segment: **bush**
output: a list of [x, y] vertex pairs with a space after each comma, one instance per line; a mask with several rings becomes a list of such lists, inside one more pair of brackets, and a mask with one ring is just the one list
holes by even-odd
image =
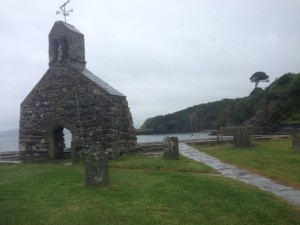
[[290, 88], [290, 94], [293, 95], [300, 96], [300, 73], [298, 76], [294, 77], [293, 81]]
[[286, 74], [285, 74], [276, 80], [276, 84], [279, 86], [282, 86], [287, 84], [291, 82], [292, 78], [292, 74], [290, 73]]

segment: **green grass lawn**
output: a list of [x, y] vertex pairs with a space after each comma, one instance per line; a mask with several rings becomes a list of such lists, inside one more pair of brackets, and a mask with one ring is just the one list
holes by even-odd
[[237, 166], [263, 175], [281, 183], [300, 189], [300, 151], [296, 151], [292, 149], [292, 143], [291, 139], [278, 139], [274, 140], [256, 142], [253, 147], [245, 148], [241, 149], [237, 148], [233, 148], [233, 144], [207, 145], [193, 145], [201, 151], [218, 158], [223, 161]]
[[129, 155], [121, 157], [117, 160], [110, 161], [110, 168], [134, 169], [145, 170], [166, 171], [187, 172], [197, 173], [214, 174], [219, 174], [217, 171], [208, 166], [199, 163], [182, 156], [180, 156], [180, 160], [174, 162], [173, 160], [164, 160], [160, 157], [153, 157], [141, 154], [132, 154], [134, 155]]
[[267, 224], [274, 225], [295, 225], [300, 223], [300, 209], [290, 205], [268, 193], [263, 192], [251, 186], [233, 180], [218, 176], [215, 171], [207, 167], [182, 157], [177, 161], [166, 161], [160, 158], [146, 157], [140, 154], [131, 155], [110, 162], [110, 186], [98, 188], [84, 186], [85, 170], [83, 163], [78, 162], [71, 165], [65, 165], [65, 161], [54, 162], [56, 163], [8, 165], [0, 164], [0, 225], [41, 225], [45, 224], [62, 225], [69, 224], [74, 225], [81, 224], [86, 225], [109, 224], [113, 225], [128, 224], [133, 225], [137, 224], [174, 225], [190, 224], [221, 225], [253, 225]]

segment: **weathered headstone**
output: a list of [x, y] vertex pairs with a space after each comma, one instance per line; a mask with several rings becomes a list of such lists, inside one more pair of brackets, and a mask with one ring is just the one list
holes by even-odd
[[178, 137], [164, 137], [163, 143], [164, 145], [164, 159], [171, 159], [178, 160], [179, 158], [179, 152], [178, 141]]
[[293, 149], [296, 150], [300, 151], [300, 133], [298, 132], [294, 132], [292, 135], [292, 137]]
[[109, 178], [108, 173], [108, 155], [106, 151], [104, 150], [102, 146], [96, 145], [92, 145], [86, 155], [86, 185], [91, 186], [104, 186], [108, 185]]
[[240, 148], [247, 147], [251, 147], [252, 145], [250, 136], [250, 132], [248, 128], [246, 127], [236, 127], [233, 131], [233, 137], [234, 147]]

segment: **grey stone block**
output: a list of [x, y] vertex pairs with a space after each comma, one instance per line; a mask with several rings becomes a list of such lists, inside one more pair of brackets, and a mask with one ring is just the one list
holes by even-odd
[[179, 152], [178, 141], [178, 137], [164, 137], [163, 143], [164, 147], [164, 159], [177, 160], [179, 159]]
[[293, 133], [292, 135], [292, 139], [293, 149], [299, 151], [300, 151], [300, 133]]
[[108, 185], [109, 179], [108, 155], [108, 154], [101, 146], [97, 145], [92, 145], [88, 151], [86, 155], [86, 185], [89, 186], [104, 186]]

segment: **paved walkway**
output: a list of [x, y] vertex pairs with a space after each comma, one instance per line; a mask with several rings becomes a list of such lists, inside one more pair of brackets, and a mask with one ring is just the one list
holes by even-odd
[[203, 163], [219, 171], [223, 176], [235, 179], [255, 186], [265, 191], [268, 191], [282, 198], [290, 203], [294, 205], [300, 206], [300, 191], [293, 188], [282, 185], [276, 183], [271, 180], [256, 174], [248, 172], [247, 170], [241, 169], [229, 164], [222, 162], [216, 158], [208, 155], [195, 149], [195, 148], [191, 147], [184, 143], [179, 143], [179, 149], [180, 153], [185, 156], [196, 161]]

